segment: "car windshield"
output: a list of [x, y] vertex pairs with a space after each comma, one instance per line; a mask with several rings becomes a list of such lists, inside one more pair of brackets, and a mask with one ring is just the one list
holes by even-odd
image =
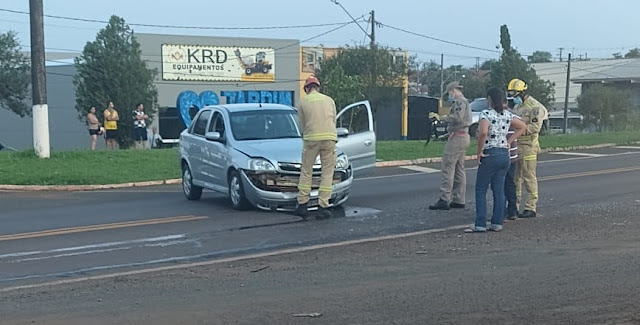
[[231, 112], [230, 117], [231, 129], [234, 139], [239, 141], [290, 138], [300, 138], [301, 136], [299, 129], [297, 115], [296, 111], [279, 110], [257, 109], [257, 110], [238, 112]]
[[484, 110], [488, 109], [486, 98], [477, 98], [470, 103], [470, 105], [472, 112], [481, 112]]

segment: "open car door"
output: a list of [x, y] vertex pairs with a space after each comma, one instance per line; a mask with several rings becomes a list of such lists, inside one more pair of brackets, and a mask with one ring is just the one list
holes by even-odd
[[354, 177], [360, 177], [373, 174], [375, 168], [376, 158], [376, 136], [374, 130], [374, 126], [373, 115], [369, 101], [363, 101], [348, 105], [337, 114], [337, 128], [344, 128], [350, 131], [348, 135], [339, 137], [337, 145], [347, 156], [353, 167], [354, 173]]

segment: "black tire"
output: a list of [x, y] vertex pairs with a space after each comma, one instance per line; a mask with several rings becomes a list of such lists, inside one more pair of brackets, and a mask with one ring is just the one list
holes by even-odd
[[472, 124], [469, 129], [469, 133], [471, 137], [475, 138], [477, 137], [478, 129], [478, 124]]
[[247, 68], [245, 71], [246, 75], [250, 75], [252, 74], [252, 70], [251, 68]]
[[267, 67], [263, 67], [262, 70], [263, 73], [266, 74], [268, 73], [269, 69]]
[[249, 202], [246, 197], [243, 186], [242, 181], [238, 172], [234, 170], [229, 173], [228, 181], [229, 199], [231, 204], [234, 209], [239, 210], [245, 210], [251, 207]]
[[201, 197], [203, 188], [195, 185], [193, 185], [193, 179], [191, 171], [188, 165], [185, 163], [182, 167], [182, 182], [183, 192], [188, 200], [199, 200]]

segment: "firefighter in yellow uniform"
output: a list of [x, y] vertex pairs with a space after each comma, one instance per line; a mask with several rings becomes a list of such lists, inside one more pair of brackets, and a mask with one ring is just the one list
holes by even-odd
[[303, 137], [303, 146], [301, 172], [298, 187], [298, 205], [295, 214], [306, 219], [312, 186], [312, 175], [314, 163], [319, 154], [321, 163], [321, 180], [318, 193], [319, 215], [315, 218], [320, 219], [330, 218], [332, 214], [329, 208], [329, 201], [331, 197], [334, 171], [336, 160], [336, 144], [337, 140], [336, 123], [336, 107], [333, 99], [319, 92], [320, 83], [318, 79], [312, 76], [305, 81], [304, 89], [307, 94], [298, 105], [298, 117]]
[[528, 94], [527, 90], [528, 88], [526, 83], [519, 79], [512, 79], [508, 85], [508, 94], [514, 98], [514, 111], [526, 125], [526, 132], [522, 136], [518, 138], [518, 160], [515, 173], [515, 178], [517, 197], [519, 207], [522, 200], [522, 192], [523, 182], [527, 192], [524, 211], [518, 216], [522, 218], [531, 218], [536, 217], [537, 213], [538, 191], [538, 186], [536, 170], [537, 168], [537, 156], [540, 150], [539, 139], [539, 134], [543, 126], [543, 122], [547, 117], [547, 109], [538, 101]]

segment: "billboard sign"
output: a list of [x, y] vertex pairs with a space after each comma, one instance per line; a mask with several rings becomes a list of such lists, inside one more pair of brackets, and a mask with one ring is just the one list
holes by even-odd
[[248, 82], [257, 81], [264, 82], [275, 81], [275, 51], [271, 48], [241, 47], [227, 47], [196, 45], [179, 45], [163, 44], [161, 52], [162, 58], [162, 79], [169, 81], [173, 80], [208, 81], [239, 81]]

